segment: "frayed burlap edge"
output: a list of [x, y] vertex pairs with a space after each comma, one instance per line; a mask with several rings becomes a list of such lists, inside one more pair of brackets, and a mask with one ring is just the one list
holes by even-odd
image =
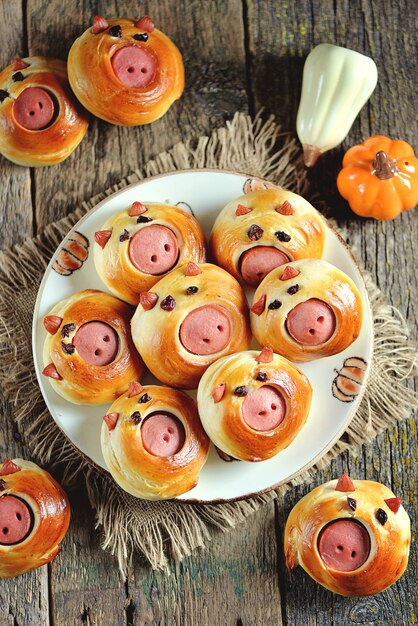
[[242, 501], [212, 505], [193, 505], [174, 501], [154, 503], [136, 499], [119, 489], [109, 476], [93, 467], [63, 435], [45, 408], [33, 369], [29, 332], [33, 307], [39, 283], [50, 259], [63, 237], [85, 212], [111, 193], [145, 177], [176, 170], [206, 167], [250, 172], [302, 194], [307, 192], [306, 176], [298, 146], [290, 135], [283, 134], [272, 118], [263, 122], [260, 116], [253, 120], [243, 114], [237, 114], [231, 122], [208, 137], [202, 137], [195, 143], [181, 143], [148, 163], [143, 172], [137, 171], [117, 185], [87, 202], [67, 217], [47, 227], [39, 236], [0, 254], [0, 382], [6, 397], [13, 405], [13, 417], [29, 443], [32, 455], [50, 468], [61, 467], [63, 484], [71, 485], [80, 473], [84, 474], [90, 502], [96, 511], [97, 526], [103, 530], [103, 547], [117, 556], [121, 570], [125, 573], [135, 551], [140, 552], [155, 569], [168, 569], [168, 557], [181, 559], [210, 540], [211, 528], [226, 530], [241, 522], [264, 503], [286, 492], [291, 486], [312, 480], [316, 470], [325, 468], [331, 460], [346, 450], [357, 455], [361, 444], [368, 442], [394, 422], [408, 417], [416, 404], [416, 398], [406, 381], [413, 373], [416, 351], [409, 339], [407, 327], [399, 312], [389, 305], [370, 277], [364, 276], [373, 310], [375, 338], [375, 350], [367, 388], [359, 408], [346, 433], [320, 461], [287, 484], [265, 493]]

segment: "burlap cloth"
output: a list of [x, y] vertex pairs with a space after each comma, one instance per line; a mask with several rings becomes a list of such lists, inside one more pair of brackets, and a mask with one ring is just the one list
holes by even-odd
[[96, 513], [96, 524], [103, 532], [102, 546], [118, 557], [121, 570], [125, 572], [134, 551], [141, 552], [154, 568], [167, 568], [169, 557], [180, 559], [209, 540], [213, 527], [226, 531], [243, 521], [264, 503], [281, 496], [293, 485], [311, 480], [317, 470], [326, 467], [332, 459], [346, 450], [357, 453], [360, 445], [370, 441], [393, 422], [408, 417], [416, 404], [416, 398], [407, 385], [407, 380], [413, 373], [416, 350], [408, 338], [408, 330], [399, 312], [389, 305], [373, 281], [365, 274], [365, 279], [373, 310], [375, 338], [374, 355], [366, 391], [359, 408], [346, 433], [320, 461], [289, 483], [262, 495], [237, 502], [212, 505], [194, 505], [173, 501], [149, 502], [134, 498], [121, 490], [107, 474], [98, 471], [87, 462], [59, 430], [44, 404], [36, 379], [32, 361], [30, 332], [33, 310], [38, 287], [49, 260], [64, 236], [83, 214], [105, 197], [120, 188], [149, 176], [179, 169], [218, 168], [240, 171], [263, 177], [299, 193], [309, 193], [299, 147], [292, 135], [282, 133], [271, 117], [266, 123], [258, 117], [254, 120], [243, 114], [237, 114], [234, 119], [208, 137], [201, 137], [194, 143], [181, 143], [148, 163], [144, 171], [136, 171], [118, 185], [93, 198], [63, 219], [48, 226], [39, 236], [0, 254], [0, 383], [6, 398], [11, 403], [13, 418], [25, 434], [25, 441], [32, 457], [50, 469], [60, 465], [63, 484], [69, 486], [80, 474], [84, 479], [90, 502]]

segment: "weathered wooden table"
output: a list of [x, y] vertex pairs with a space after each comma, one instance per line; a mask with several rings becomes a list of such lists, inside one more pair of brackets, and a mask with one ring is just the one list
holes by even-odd
[[[418, 212], [409, 212], [388, 223], [360, 220], [348, 210], [334, 189], [343, 149], [372, 134], [386, 134], [417, 143], [416, 114], [414, 110], [414, 80], [417, 70], [414, 18], [417, 14], [414, 1], [382, 2], [378, 0], [300, 0], [293, 2], [266, 0], [155, 0], [151, 2], [59, 0], [1, 0], [0, 5], [0, 66], [6, 66], [16, 55], [41, 54], [65, 59], [72, 41], [89, 25], [96, 13], [111, 17], [148, 13], [182, 50], [188, 81], [184, 96], [160, 121], [142, 128], [119, 128], [94, 119], [79, 149], [63, 165], [36, 170], [16, 166], [0, 159], [0, 241], [2, 247], [21, 241], [120, 179], [175, 142], [200, 135], [220, 125], [238, 110], [254, 113], [262, 107], [276, 115], [286, 129], [294, 129], [304, 60], [311, 47], [324, 41], [354, 48], [373, 57], [379, 67], [377, 90], [356, 121], [344, 146], [324, 156], [311, 176], [342, 225], [347, 227], [360, 259], [393, 304], [401, 309], [415, 334], [417, 318]], [[290, 577], [283, 564], [282, 530], [291, 507], [309, 488], [291, 490], [285, 500], [267, 505], [234, 532], [215, 536], [209, 548], [172, 567], [172, 576], [156, 573], [137, 559], [126, 581], [121, 580], [115, 559], [100, 549], [100, 535], [95, 531], [93, 513], [81, 491], [72, 493], [72, 523], [60, 556], [53, 563], [17, 579], [0, 581], [0, 626], [141, 625], [218, 626], [342, 624], [413, 624], [416, 598], [417, 549], [413, 547], [408, 571], [400, 582], [377, 597], [362, 599], [337, 597], [317, 585], [300, 570]], [[417, 466], [412, 463], [417, 444], [415, 424], [412, 419], [390, 429], [355, 458], [341, 457], [315, 479], [318, 484], [347, 470], [354, 477], [380, 480], [389, 485], [402, 500], [414, 520], [415, 514]], [[3, 404], [1, 418], [0, 457], [29, 455], [24, 436], [17, 442], [9, 406]]]

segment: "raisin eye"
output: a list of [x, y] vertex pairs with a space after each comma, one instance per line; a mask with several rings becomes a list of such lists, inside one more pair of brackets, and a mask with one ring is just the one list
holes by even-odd
[[379, 508], [376, 513], [376, 518], [382, 526], [384, 526], [388, 518], [388, 516], [386, 512], [383, 509]]

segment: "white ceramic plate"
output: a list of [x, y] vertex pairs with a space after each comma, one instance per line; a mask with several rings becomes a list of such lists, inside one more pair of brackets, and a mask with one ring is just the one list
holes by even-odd
[[[251, 186], [264, 184], [258, 179], [249, 179], [248, 175], [216, 170], [193, 170], [174, 173], [155, 177], [133, 184], [105, 199], [80, 220], [55, 253], [44, 275], [35, 307], [33, 325], [33, 351], [37, 378], [46, 403], [55, 421], [71, 442], [96, 465], [106, 469], [100, 446], [100, 431], [103, 417], [109, 405], [97, 406], [79, 406], [66, 401], [54, 392], [47, 379], [42, 374], [42, 351], [46, 333], [41, 320], [59, 300], [69, 297], [74, 292], [89, 288], [107, 290], [96, 272], [93, 260], [92, 245], [94, 234], [111, 215], [127, 207], [135, 200], [161, 202], [190, 209], [200, 222], [207, 238], [218, 213], [230, 200], [240, 195]], [[343, 353], [298, 366], [308, 375], [313, 388], [313, 400], [307, 423], [291, 445], [272, 459], [258, 463], [222, 461], [212, 446], [208, 460], [201, 473], [198, 485], [179, 499], [206, 502], [242, 498], [285, 482], [313, 464], [326, 452], [346, 429], [357, 408], [364, 390], [373, 348], [373, 331], [371, 311], [366, 290], [358, 267], [349, 249], [330, 226], [327, 230], [324, 258], [343, 270], [354, 280], [362, 295], [364, 306], [364, 318], [360, 337]], [[365, 377], [360, 393], [344, 402], [333, 395], [333, 383], [348, 357], [359, 357], [365, 361]], [[74, 231], [83, 234], [89, 254], [85, 260], [71, 259], [79, 267], [63, 277], [53, 269], [66, 264], [63, 249]], [[149, 373], [142, 382], [148, 384], [157, 382]]]

